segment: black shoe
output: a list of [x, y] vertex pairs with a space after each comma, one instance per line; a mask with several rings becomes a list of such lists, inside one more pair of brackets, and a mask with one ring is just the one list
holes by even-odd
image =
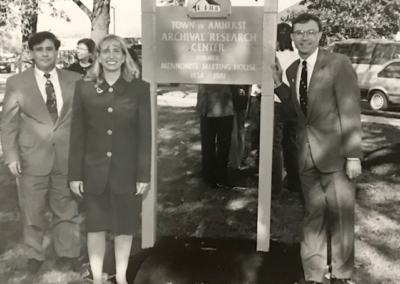
[[226, 189], [232, 189], [234, 186], [226, 182], [217, 182], [216, 185], [217, 188]]
[[332, 278], [330, 282], [332, 284], [349, 284], [354, 283], [349, 280], [351, 279], [342, 279]]
[[281, 199], [281, 198], [283, 194], [282, 190], [281, 192], [271, 192], [271, 199], [273, 200], [277, 200]]
[[214, 188], [218, 188], [217, 185], [217, 183], [216, 182], [206, 181], [205, 184], [207, 187]]
[[43, 263], [43, 261], [40, 261], [36, 259], [29, 259], [27, 269], [30, 274], [36, 274], [40, 269]]
[[76, 272], [78, 268], [79, 263], [78, 262], [78, 258], [60, 257], [58, 257], [55, 264], [55, 268], [58, 270], [63, 271], [71, 271]]
[[313, 281], [307, 281], [304, 283], [309, 284], [323, 284], [321, 282]]

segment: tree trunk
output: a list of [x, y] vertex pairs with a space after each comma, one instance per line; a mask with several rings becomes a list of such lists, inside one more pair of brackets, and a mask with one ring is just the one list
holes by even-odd
[[37, 14], [38, 8], [38, 4], [37, 0], [23, 0], [21, 3], [21, 23], [22, 45], [22, 53], [20, 59], [18, 63], [18, 71], [22, 71], [32, 66], [33, 64], [29, 50], [28, 43], [29, 37], [37, 31], [38, 13]]
[[110, 0], [94, 0], [93, 5], [93, 9], [91, 21], [92, 26], [92, 30], [91, 37], [96, 43], [103, 37], [107, 34], [109, 33], [110, 15]]

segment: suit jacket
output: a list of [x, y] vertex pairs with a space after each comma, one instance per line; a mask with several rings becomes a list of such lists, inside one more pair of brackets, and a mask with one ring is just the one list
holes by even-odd
[[124, 194], [136, 192], [136, 182], [149, 182], [150, 178], [151, 143], [151, 121], [150, 98], [150, 87], [148, 83], [140, 79], [135, 79], [128, 83], [121, 76], [111, 88], [105, 81], [97, 87], [94, 82], [87, 82], [80, 80], [77, 84], [74, 95], [71, 128], [68, 181], [84, 181], [84, 192], [98, 195], [104, 192], [108, 183], [113, 193]]
[[68, 166], [67, 159], [68, 159], [71, 112], [71, 107], [74, 87], [76, 81], [80, 78], [79, 74], [64, 70], [57, 69], [63, 101], [63, 106], [57, 121], [54, 123], [51, 117], [41, 94], [35, 78], [34, 69], [30, 68], [23, 72], [10, 77], [6, 83], [6, 90], [3, 107], [3, 113], [1, 123], [1, 140], [6, 164], [15, 161], [21, 161], [21, 169], [24, 174], [38, 176], [48, 175], [52, 168], [54, 161], [54, 155], [56, 155], [58, 164], [62, 174], [66, 175]]
[[325, 52], [320, 49], [308, 89], [308, 105], [307, 118], [302, 112], [298, 101], [296, 88], [297, 72], [300, 60], [295, 61], [286, 71], [287, 76], [290, 86], [283, 84], [274, 90], [282, 101], [298, 119], [298, 134], [297, 141], [299, 149], [299, 162], [300, 170], [303, 169], [309, 147], [315, 165], [320, 172], [328, 173], [343, 170], [347, 158], [361, 158], [361, 128], [360, 105], [360, 93], [357, 83], [357, 77], [349, 59], [345, 55]]

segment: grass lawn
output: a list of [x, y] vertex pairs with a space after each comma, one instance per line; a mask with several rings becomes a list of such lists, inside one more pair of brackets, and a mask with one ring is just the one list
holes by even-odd
[[[200, 177], [201, 161], [201, 154], [198, 119], [193, 108], [159, 107], [159, 134], [158, 167], [159, 179], [157, 236], [198, 236], [216, 238], [221, 237], [255, 239], [256, 235], [257, 201], [256, 172], [251, 170], [239, 173], [231, 172], [232, 177], [243, 186], [233, 190], [218, 190], [209, 188], [203, 184]], [[400, 179], [399, 173], [400, 165], [394, 164], [383, 164], [372, 167], [360, 177], [357, 188], [356, 222], [356, 262], [355, 279], [357, 283], [368, 284], [400, 283], [400, 252], [398, 242], [400, 235], [400, 194], [397, 190]], [[50, 234], [46, 238], [48, 260], [37, 277], [27, 277], [26, 266], [15, 183], [0, 157], [0, 283], [9, 284], [30, 284], [34, 283], [55, 284], [79, 284], [84, 283], [76, 273], [63, 273], [53, 269], [56, 256], [52, 248]], [[286, 191], [283, 199], [272, 203], [271, 238], [278, 241], [289, 243], [299, 242], [301, 223], [304, 210], [301, 205], [300, 196]], [[399, 142], [400, 130], [392, 126], [373, 124], [363, 124], [363, 151], [368, 152], [383, 146]], [[85, 249], [85, 241], [82, 237], [83, 253]]]

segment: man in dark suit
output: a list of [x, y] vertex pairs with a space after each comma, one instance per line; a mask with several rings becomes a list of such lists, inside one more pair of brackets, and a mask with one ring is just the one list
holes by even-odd
[[43, 240], [45, 230], [44, 215], [48, 201], [53, 215], [53, 241], [60, 265], [72, 265], [74, 261], [80, 254], [80, 219], [77, 208], [77, 204], [72, 197], [67, 182], [67, 162], [69, 143], [72, 98], [75, 82], [81, 78], [79, 74], [55, 68], [60, 42], [51, 32], [40, 32], [31, 36], [28, 43], [34, 61], [35, 67], [13, 76], [7, 80], [1, 124], [1, 139], [5, 161], [13, 175], [17, 178], [18, 194], [21, 210], [25, 244], [27, 245], [28, 268], [33, 274], [39, 270], [45, 258]]
[[360, 94], [357, 84], [357, 77], [348, 58], [340, 54], [328, 53], [318, 49], [321, 34], [321, 20], [310, 14], [301, 14], [293, 20], [293, 30], [292, 37], [301, 59], [294, 62], [286, 71], [289, 85], [282, 83], [282, 70], [278, 60], [273, 69], [276, 94], [298, 119], [299, 170], [306, 207], [306, 211], [301, 248], [301, 255], [306, 283], [322, 283], [327, 262], [327, 231], [331, 233], [331, 261], [332, 269], [331, 284], [348, 283], [352, 275], [354, 263], [354, 226], [355, 178], [361, 174], [361, 129], [359, 100]]

